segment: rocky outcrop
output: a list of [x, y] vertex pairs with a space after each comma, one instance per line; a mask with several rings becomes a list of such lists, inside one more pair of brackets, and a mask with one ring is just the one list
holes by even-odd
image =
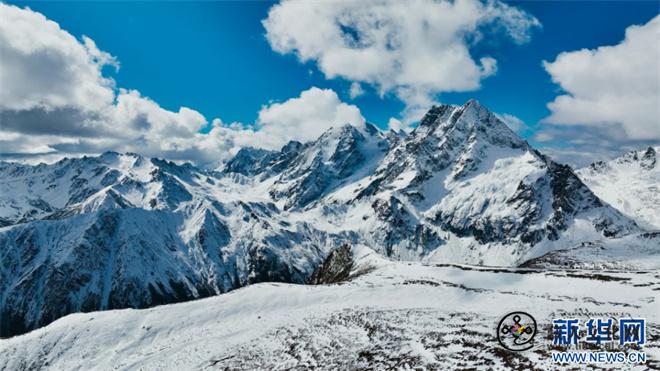
[[334, 250], [327, 256], [314, 272], [307, 282], [310, 284], [332, 284], [347, 281], [350, 277], [354, 265], [352, 252], [350, 244], [345, 244]]

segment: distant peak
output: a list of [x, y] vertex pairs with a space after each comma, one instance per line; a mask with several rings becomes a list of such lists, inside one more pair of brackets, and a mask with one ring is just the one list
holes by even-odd
[[649, 146], [644, 152], [642, 155], [640, 162], [640, 166], [645, 169], [647, 170], [651, 170], [655, 168], [657, 155], [656, 150], [652, 147]]
[[140, 154], [133, 152], [128, 152], [122, 153], [114, 151], [104, 151], [100, 156], [101, 159], [105, 160], [112, 159], [116, 159], [122, 157], [130, 157], [138, 159], [142, 159], [143, 158]]
[[649, 161], [655, 158], [657, 153], [655, 147], [650, 146], [645, 149], [633, 150], [628, 152], [615, 159], [615, 161], [624, 163], [625, 162]]
[[475, 99], [470, 99], [461, 106], [456, 106], [444, 104], [433, 106], [424, 117], [415, 131], [416, 135], [426, 136], [431, 135], [437, 138], [451, 136], [453, 141], [474, 140], [472, 137], [501, 146], [517, 148], [524, 147], [528, 144], [514, 132], [500, 119], [492, 112]]
[[460, 116], [471, 113], [476, 114], [476, 118], [483, 118], [493, 114], [488, 109], [475, 99], [471, 99], [461, 106], [457, 106], [448, 104], [443, 104], [433, 105], [429, 111], [424, 116], [420, 122], [420, 126], [430, 126], [437, 122], [447, 120], [451, 115], [456, 121]]
[[464, 107], [483, 107], [479, 101], [473, 98], [471, 99], [469, 99], [464, 105]]
[[464, 114], [472, 113], [478, 118], [482, 119], [488, 116], [493, 114], [488, 108], [484, 106], [478, 101], [474, 99], [471, 99], [465, 103], [460, 109], [461, 113]]
[[357, 127], [349, 123], [346, 123], [340, 127], [339, 128], [340, 130], [345, 132], [348, 131], [352, 131], [357, 130]]
[[325, 140], [329, 138], [341, 138], [361, 136], [360, 130], [356, 127], [349, 123], [339, 126], [333, 126], [328, 129], [319, 137], [317, 141], [321, 141]]
[[446, 104], [434, 105], [425, 115], [420, 122], [420, 126], [433, 126], [447, 121], [451, 119], [451, 123], [456, 123], [462, 120], [467, 121], [471, 124], [476, 124], [482, 121], [490, 121], [495, 115], [478, 101], [474, 99], [471, 99], [461, 106], [450, 105]]
[[259, 155], [274, 152], [266, 149], [249, 146], [246, 147], [244, 147], [240, 148], [236, 155], [236, 157], [243, 156], [248, 156], [252, 154], [256, 154]]

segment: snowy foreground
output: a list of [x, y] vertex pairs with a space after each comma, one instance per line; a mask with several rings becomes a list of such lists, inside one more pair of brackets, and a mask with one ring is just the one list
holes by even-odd
[[[68, 315], [47, 326], [24, 335], [0, 341], [0, 370], [91, 370], [136, 370], [271, 369], [405, 369], [409, 368], [444, 369], [468, 368], [489, 369], [556, 369], [550, 358], [550, 325], [553, 318], [564, 317], [587, 318], [591, 315], [646, 317], [647, 321], [647, 364], [637, 368], [660, 367], [660, 308], [657, 299], [660, 288], [660, 271], [617, 272], [609, 271], [508, 269], [389, 261], [366, 248], [355, 248], [350, 281], [332, 285], [257, 284], [207, 299], [140, 310], [118, 310]], [[540, 330], [534, 349], [518, 353], [508, 352], [499, 346], [495, 337], [497, 323], [504, 314], [518, 310], [527, 311], [535, 317]], [[604, 364], [597, 367], [616, 367]]]

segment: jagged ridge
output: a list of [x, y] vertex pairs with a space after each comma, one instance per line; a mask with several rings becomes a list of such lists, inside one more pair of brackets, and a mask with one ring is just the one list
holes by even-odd
[[[66, 159], [51, 165], [30, 166], [0, 163], [0, 244], [0, 302], [2, 313], [0, 336], [17, 334], [45, 324], [71, 312], [127, 307], [143, 307], [213, 295], [258, 281], [306, 282], [326, 256], [346, 243], [367, 245], [385, 255], [400, 259], [512, 266], [586, 243], [604, 249], [617, 246], [603, 264], [614, 267], [629, 251], [656, 255], [660, 236], [647, 234], [630, 219], [596, 197], [568, 166], [556, 164], [535, 150], [478, 102], [472, 100], [462, 106], [434, 106], [411, 134], [383, 133], [372, 125], [335, 127], [310, 143], [291, 142], [279, 151], [243, 149], [220, 172], [201, 170], [192, 165], [145, 158], [135, 154], [106, 153], [100, 156]], [[579, 259], [598, 259], [587, 250]]]

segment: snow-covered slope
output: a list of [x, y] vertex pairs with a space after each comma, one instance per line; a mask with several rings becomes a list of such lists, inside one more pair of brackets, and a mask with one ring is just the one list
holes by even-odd
[[299, 149], [298, 154], [278, 176], [270, 191], [270, 195], [276, 200], [283, 200], [283, 209], [301, 208], [321, 198], [330, 191], [347, 182], [367, 176], [373, 169], [389, 147], [387, 140], [377, 128], [368, 124], [363, 131], [348, 124], [338, 128], [331, 128], [314, 141]]
[[559, 165], [537, 152], [476, 100], [461, 106], [435, 106], [411, 134], [384, 133], [371, 125], [334, 127], [310, 143], [291, 142], [278, 151], [243, 149], [220, 171], [207, 171], [190, 165], [109, 152], [97, 157], [65, 159], [54, 164], [33, 166], [0, 163], [0, 336], [16, 335], [41, 326], [69, 313], [120, 308], [141, 308], [215, 295], [253, 283], [268, 281], [304, 283], [329, 252], [347, 243], [364, 245], [395, 259], [502, 266], [630, 267], [644, 265], [644, 258], [660, 250], [660, 234], [650, 233], [594, 195], [567, 166]]
[[648, 147], [647, 149], [629, 152], [618, 158], [607, 162], [599, 161], [577, 171], [578, 176], [589, 186], [598, 197], [620, 210], [624, 214], [636, 220], [639, 224], [653, 229], [660, 230], [660, 160], [659, 156], [660, 147]]
[[[647, 320], [647, 340], [660, 337], [660, 313], [655, 293], [660, 287], [654, 272], [641, 271], [637, 273], [486, 268], [389, 261], [365, 248], [355, 248], [352, 259], [343, 263], [349, 265], [350, 281], [341, 284], [310, 286], [275, 283], [257, 284], [212, 298], [142, 310], [122, 310], [70, 315], [31, 333], [0, 342], [0, 370], [172, 370], [241, 369], [250, 370], [313, 369], [330, 370], [361, 369], [469, 369], [492, 370], [517, 369], [558, 369], [551, 361], [551, 320], [567, 314], [585, 321], [590, 315], [599, 316], [603, 313], [632, 313]], [[499, 318], [518, 309], [534, 315], [539, 327], [534, 349], [514, 354], [501, 348], [494, 336]], [[644, 348], [648, 359], [645, 365], [630, 366], [629, 370], [660, 366], [660, 346], [657, 341], [649, 340]], [[621, 364], [594, 364], [592, 369], [617, 369]]]

